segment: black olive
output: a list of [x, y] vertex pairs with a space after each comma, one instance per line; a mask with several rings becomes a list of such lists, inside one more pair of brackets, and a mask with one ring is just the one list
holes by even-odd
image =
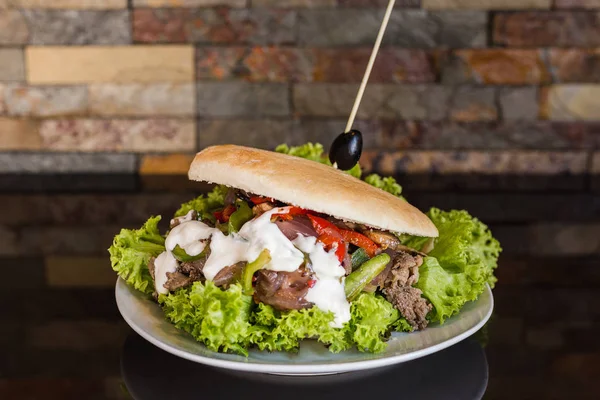
[[332, 143], [329, 153], [329, 159], [332, 164], [337, 164], [337, 167], [342, 170], [349, 170], [357, 164], [361, 156], [363, 144], [363, 141], [361, 132], [357, 130], [352, 130], [348, 132], [340, 134]]

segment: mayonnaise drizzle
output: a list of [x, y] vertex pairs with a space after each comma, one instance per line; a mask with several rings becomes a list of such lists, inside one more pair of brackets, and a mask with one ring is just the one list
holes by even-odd
[[186, 219], [172, 229], [165, 241], [166, 250], [155, 259], [155, 284], [157, 293], [168, 293], [164, 286], [167, 280], [166, 272], [176, 272], [177, 262], [171, 253], [177, 244], [191, 256], [199, 254], [205, 249], [205, 239], [210, 239], [210, 254], [203, 268], [204, 277], [210, 281], [225, 267], [243, 261], [252, 263], [264, 249], [269, 249], [272, 260], [264, 267], [269, 270], [293, 272], [304, 263], [304, 253], [308, 254], [316, 279], [315, 286], [309, 289], [306, 298], [320, 309], [333, 312], [336, 317], [331, 326], [340, 327], [350, 319], [350, 306], [345, 297], [343, 282], [345, 271], [333, 251], [327, 253], [315, 237], [305, 237], [300, 234], [292, 243], [271, 220], [272, 215], [287, 213], [288, 208], [275, 208], [244, 224], [240, 231], [226, 236], [220, 230], [210, 227], [202, 222]]
[[306, 300], [310, 301], [323, 311], [330, 311], [334, 313], [335, 319], [331, 325], [334, 327], [342, 327], [344, 323], [349, 321], [351, 317], [350, 312], [350, 305], [346, 299], [342, 278], [344, 277], [345, 271], [335, 254], [335, 249], [328, 252], [325, 251], [323, 245], [317, 241], [315, 237], [305, 237], [298, 233], [298, 237], [293, 242], [296, 247], [308, 254], [312, 268], [316, 275], [316, 284], [307, 291]]

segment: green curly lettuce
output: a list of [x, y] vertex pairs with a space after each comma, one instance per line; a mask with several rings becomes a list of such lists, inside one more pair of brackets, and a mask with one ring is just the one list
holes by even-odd
[[251, 342], [261, 350], [297, 352], [301, 339], [313, 338], [327, 345], [330, 351], [336, 353], [347, 349], [352, 345], [346, 336], [345, 330], [331, 327], [330, 325], [334, 318], [332, 313], [323, 311], [316, 307], [308, 309], [296, 310], [285, 312], [278, 312], [270, 306], [260, 303], [253, 317], [254, 324], [251, 338]]
[[[303, 145], [290, 147], [286, 144], [282, 144], [276, 147], [274, 151], [281, 153], [307, 159], [331, 166], [328, 156], [323, 154], [324, 150], [323, 146], [319, 143], [310, 143], [310, 142]], [[362, 172], [360, 165], [357, 164], [349, 170], [345, 171], [349, 174], [360, 179]]]
[[138, 230], [123, 229], [115, 237], [109, 251], [112, 269], [131, 286], [138, 290], [148, 294], [154, 291], [152, 278], [147, 267], [149, 259], [156, 256], [165, 250], [164, 241], [164, 237], [160, 235], [158, 228], [158, 223], [162, 218], [159, 216], [149, 218], [144, 225]]
[[[501, 249], [499, 242], [494, 238], [486, 225], [465, 211], [442, 211], [433, 207], [427, 214], [439, 230], [439, 237], [434, 240], [434, 247], [428, 254], [419, 270], [420, 277], [415, 286], [422, 290], [423, 294], [433, 305], [434, 309], [428, 316], [430, 320], [442, 323], [449, 317], [457, 313], [466, 302], [474, 300], [484, 291], [486, 283], [493, 287], [496, 280], [494, 272]], [[410, 239], [404, 243], [410, 246], [413, 244]]]
[[166, 316], [176, 327], [185, 331], [214, 351], [232, 352], [247, 355], [247, 351], [251, 326], [249, 322], [252, 303], [252, 298], [243, 294], [241, 286], [237, 284], [232, 285], [226, 290], [222, 290], [209, 281], [204, 282], [194, 282], [192, 286], [169, 294], [159, 296], [159, 302], [162, 306]]
[[402, 188], [393, 177], [386, 177], [384, 178], [377, 174], [371, 174], [363, 178], [365, 182], [373, 186], [381, 189], [394, 195], [401, 198]]
[[229, 188], [223, 185], [219, 185], [206, 195], [201, 195], [194, 199], [181, 205], [179, 209], [175, 212], [174, 217], [178, 217], [186, 215], [189, 211], [194, 210], [198, 212], [201, 216], [208, 214], [213, 210], [217, 209], [224, 206], [225, 199], [228, 189]]

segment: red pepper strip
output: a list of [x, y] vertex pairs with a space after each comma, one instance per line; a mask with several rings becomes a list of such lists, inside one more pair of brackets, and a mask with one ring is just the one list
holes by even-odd
[[311, 221], [314, 228], [319, 235], [318, 240], [324, 244], [326, 250], [330, 250], [331, 248], [336, 247], [335, 253], [341, 263], [345, 257], [346, 249], [342, 235], [337, 227], [330, 222], [320, 217], [308, 214], [308, 217]]
[[364, 249], [370, 257], [373, 257], [378, 249], [378, 246], [370, 239], [364, 235], [354, 231], [346, 230], [340, 230], [342, 236], [345, 241], [352, 244]]
[[213, 214], [217, 220], [221, 223], [228, 222], [229, 219], [232, 213], [236, 211], [236, 207], [233, 205], [228, 205], [225, 209], [218, 211], [213, 212]]
[[232, 214], [236, 211], [236, 207], [233, 205], [228, 205], [223, 211], [223, 218], [224, 222], [228, 222], [231, 215]]
[[284, 220], [289, 220], [293, 219], [293, 216], [306, 214], [310, 211], [294, 206], [289, 207], [289, 208], [287, 213], [275, 214], [272, 215], [272, 217], [279, 217]]
[[275, 199], [266, 197], [260, 196], [253, 196], [255, 197], [251, 197], [250, 199], [255, 205], [267, 202], [274, 202], [274, 200]]

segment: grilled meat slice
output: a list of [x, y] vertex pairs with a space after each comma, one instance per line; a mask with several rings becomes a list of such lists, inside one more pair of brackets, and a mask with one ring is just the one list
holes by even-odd
[[217, 286], [222, 286], [227, 287], [233, 282], [241, 277], [243, 269], [246, 264], [245, 262], [238, 262], [238, 263], [225, 267], [219, 271], [215, 277], [214, 276], [213, 283]]
[[282, 310], [301, 309], [311, 307], [313, 304], [305, 299], [307, 293], [309, 288], [309, 283], [311, 276], [306, 269], [302, 268], [292, 272], [264, 270], [258, 271], [257, 276], [254, 298], [256, 302], [261, 302], [272, 306], [277, 309]]

